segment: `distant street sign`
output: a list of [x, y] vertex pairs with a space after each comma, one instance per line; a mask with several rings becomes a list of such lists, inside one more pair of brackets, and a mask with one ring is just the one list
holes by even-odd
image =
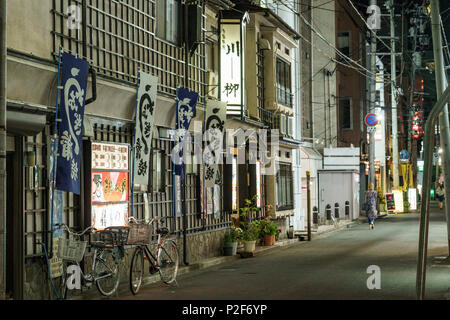
[[407, 150], [401, 150], [400, 153], [400, 158], [403, 159], [407, 159], [409, 158], [409, 154]]
[[366, 115], [365, 120], [365, 124], [370, 127], [373, 127], [377, 125], [377, 123], [378, 123], [376, 114], [370, 113]]

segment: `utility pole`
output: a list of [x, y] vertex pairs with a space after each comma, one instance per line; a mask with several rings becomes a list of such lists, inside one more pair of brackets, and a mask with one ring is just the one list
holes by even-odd
[[[372, 74], [370, 78], [370, 94], [369, 109], [369, 113], [375, 113], [376, 87], [376, 53], [377, 49], [376, 36], [376, 29], [372, 28], [371, 32], [370, 49], [371, 53], [370, 64], [370, 70]], [[371, 131], [369, 134], [369, 184], [373, 183], [375, 188], [375, 170], [374, 166], [375, 154], [375, 132]], [[371, 0], [369, 5], [377, 5], [377, 0]]]
[[398, 176], [399, 169], [399, 165], [398, 138], [398, 130], [397, 107], [396, 72], [396, 62], [395, 35], [394, 12], [394, 0], [390, 0], [390, 26], [391, 48], [391, 102], [392, 110], [391, 108], [392, 116], [392, 142], [393, 176], [393, 189], [399, 189], [399, 174]]
[[[440, 27], [441, 19], [439, 9], [439, 0], [431, 0], [431, 17], [432, 29], [433, 47], [435, 63], [435, 73], [437, 98], [438, 100], [448, 85], [444, 68], [444, 64], [442, 42], [441, 31]], [[442, 149], [442, 165], [444, 176], [445, 198], [445, 209], [447, 225], [448, 243], [448, 247], [450, 251], [450, 161], [446, 161], [450, 158], [450, 134], [448, 108], [447, 103], [439, 117], [440, 139], [440, 145]], [[429, 192], [426, 189], [425, 192]]]
[[[413, 156], [413, 147], [412, 134], [412, 119], [414, 114], [413, 101], [414, 96], [415, 92], [415, 78], [416, 68], [421, 66], [415, 64], [421, 60], [420, 53], [416, 52], [417, 46], [417, 39], [418, 25], [416, 24], [413, 28], [413, 48], [412, 53], [413, 51], [412, 57], [413, 55], [411, 66], [410, 92], [409, 103], [408, 130], [408, 148], [409, 158], [413, 169], [414, 167], [414, 163], [413, 161], [417, 158]], [[409, 193], [406, 194], [409, 197]], [[416, 152], [418, 150], [414, 150]], [[408, 202], [410, 199], [408, 198]]]
[[7, 87], [7, 79], [6, 75], [7, 71], [7, 61], [6, 26], [6, 0], [0, 0], [0, 300], [4, 300], [6, 293], [6, 118], [7, 96], [6, 85]]
[[411, 71], [410, 88], [411, 88], [409, 101], [409, 105], [408, 128], [408, 151], [411, 158], [412, 160], [412, 119], [414, 110], [413, 109], [413, 101], [415, 90], [415, 80], [416, 64], [416, 60], [415, 58], [419, 53], [416, 54], [417, 42], [417, 26], [416, 24], [413, 28], [413, 49], [412, 51], [413, 55], [411, 67]]

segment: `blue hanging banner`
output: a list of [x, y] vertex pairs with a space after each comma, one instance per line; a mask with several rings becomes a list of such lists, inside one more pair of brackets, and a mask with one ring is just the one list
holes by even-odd
[[184, 179], [183, 158], [183, 153], [184, 145], [186, 137], [186, 132], [188, 131], [191, 121], [196, 115], [196, 106], [198, 98], [198, 93], [184, 88], [177, 88], [177, 99], [176, 122], [176, 130], [177, 144], [175, 150], [178, 159], [175, 159], [175, 175], [179, 175], [182, 180]]
[[62, 58], [62, 87], [61, 106], [59, 114], [61, 121], [59, 124], [58, 133], [59, 138], [56, 177], [56, 189], [80, 194], [80, 179], [82, 144], [82, 135], [86, 90], [88, 77], [89, 65], [87, 61], [77, 58], [68, 53], [63, 53]]

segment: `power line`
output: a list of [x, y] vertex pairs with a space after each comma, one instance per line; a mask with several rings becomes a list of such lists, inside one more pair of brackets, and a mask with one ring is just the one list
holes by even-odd
[[[377, 75], [373, 73], [364, 67], [354, 60], [350, 58], [346, 55], [344, 54], [331, 43], [307, 21], [305, 17], [300, 13], [296, 11], [292, 8], [286, 5], [283, 0], [276, 0], [292, 11], [295, 14], [300, 17], [307, 26], [323, 41], [329, 46], [340, 56], [345, 60], [356, 65], [361, 69], [367, 72], [370, 75], [375, 76]], [[347, 66], [356, 70], [357, 70], [355, 67], [348, 65], [343, 64], [343, 65]], [[333, 58], [329, 57], [339, 64], [342, 64], [341, 62], [338, 61]], [[303, 40], [307, 41], [306, 39]]]

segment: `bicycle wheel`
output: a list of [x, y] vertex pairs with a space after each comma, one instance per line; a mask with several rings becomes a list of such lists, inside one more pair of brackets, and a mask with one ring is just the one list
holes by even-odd
[[119, 264], [116, 263], [113, 255], [110, 250], [103, 250], [97, 255], [95, 264], [94, 268], [94, 272], [96, 281], [96, 285], [100, 293], [105, 296], [109, 296], [113, 294], [117, 289], [119, 284], [119, 270], [120, 272]]
[[178, 252], [176, 244], [173, 240], [166, 240], [163, 244], [158, 250], [157, 261], [161, 278], [164, 283], [169, 284], [175, 281], [177, 273], [179, 260]]
[[144, 272], [144, 257], [143, 250], [141, 247], [137, 247], [134, 252], [131, 263], [130, 270], [130, 290], [135, 296], [138, 292], [142, 283], [142, 280]]

